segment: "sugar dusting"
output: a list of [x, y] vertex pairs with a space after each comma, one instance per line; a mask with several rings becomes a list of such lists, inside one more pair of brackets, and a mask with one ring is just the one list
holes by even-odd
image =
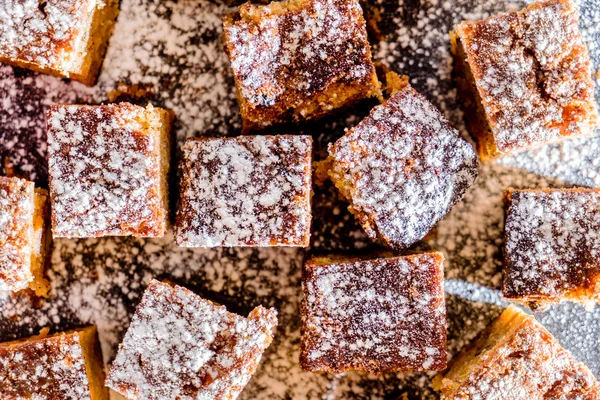
[[[298, 365], [299, 349], [300, 251], [288, 249], [235, 249], [187, 250], [172, 246], [172, 236], [161, 240], [117, 239], [57, 240], [53, 255], [51, 300], [37, 304], [25, 296], [0, 295], [0, 335], [3, 340], [31, 335], [46, 325], [58, 330], [93, 322], [99, 326], [105, 360], [111, 360], [144, 289], [152, 277], [168, 277], [193, 289], [208, 299], [213, 299], [244, 315], [255, 305], [275, 306], [279, 312], [280, 325], [273, 343], [265, 353], [259, 369], [239, 398], [248, 399], [392, 398], [404, 393], [417, 398], [434, 398], [428, 374], [391, 374], [372, 376], [352, 373], [336, 376], [302, 373]], [[177, 116], [176, 131], [180, 146], [185, 138], [202, 134], [217, 135], [237, 133], [240, 126], [234, 90], [222, 44], [220, 17], [232, 9], [210, 1], [161, 1], [123, 0], [122, 10], [101, 76], [96, 101], [106, 99], [106, 93], [116, 89], [120, 83], [137, 84], [148, 89], [152, 102], [174, 110]], [[522, 188], [573, 185], [596, 186], [600, 158], [597, 139], [587, 139], [551, 146], [482, 166], [477, 182], [465, 198], [436, 226], [436, 236], [421, 244], [446, 253], [446, 277], [452, 279], [446, 286], [450, 353], [455, 353], [500, 312], [498, 289], [500, 284], [499, 259], [503, 225], [502, 191], [511, 186]], [[450, 76], [448, 30], [463, 19], [477, 20], [491, 13], [522, 5], [488, 0], [424, 0], [417, 6], [408, 1], [384, 0], [373, 3], [371, 8], [381, 10], [384, 41], [374, 47], [375, 58], [410, 76], [413, 86], [440, 107], [465, 138]], [[1, 67], [0, 93], [10, 93], [10, 101], [0, 103], [0, 120], [19, 126], [0, 133], [3, 137], [2, 154], [10, 155], [16, 168], [36, 176], [43, 176], [45, 168], [36, 143], [26, 147], [27, 129], [40, 139], [44, 133], [41, 107], [51, 101], [75, 102], [78, 86], [60, 80]], [[600, 334], [600, 306], [588, 313], [580, 306], [567, 304], [554, 307], [538, 317], [578, 359], [585, 362], [596, 374], [600, 373], [597, 338]], [[597, 25], [600, 7], [596, 0], [582, 1], [583, 25], [589, 28], [584, 35], [588, 43], [600, 43]], [[345, 115], [338, 121], [314, 128], [315, 139], [323, 138], [320, 148], [343, 134], [343, 128], [354, 126], [357, 120]], [[337, 221], [349, 221], [350, 231], [336, 224], [337, 229], [365, 244], [364, 235], [338, 201]], [[28, 103], [30, 113], [21, 108], [25, 91], [55, 93]], [[590, 53], [599, 69], [599, 44]]]

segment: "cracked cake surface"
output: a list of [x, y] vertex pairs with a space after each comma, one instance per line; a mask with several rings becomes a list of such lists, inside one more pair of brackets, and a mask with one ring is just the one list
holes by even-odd
[[446, 313], [443, 286], [443, 255], [439, 253], [427, 253], [402, 257], [359, 260], [341, 257], [315, 257], [306, 263], [303, 274], [303, 286], [304, 298], [301, 306], [302, 334], [300, 362], [303, 369], [308, 371], [341, 373], [350, 370], [379, 373], [383, 372], [406, 371], [440, 370], [446, 368]]
[[179, 286], [173, 286], [153, 280], [145, 292], [133, 318], [108, 376], [107, 385], [130, 399], [164, 400], [209, 399], [221, 400], [237, 398], [254, 373], [265, 349], [270, 345], [277, 322], [276, 311], [258, 306], [246, 318], [227, 312], [226, 308], [206, 300]]
[[241, 6], [238, 13], [233, 13], [224, 18], [225, 45], [230, 58], [245, 130], [286, 122], [318, 118], [336, 109], [346, 106], [363, 98], [379, 95], [379, 85], [372, 60], [363, 13], [358, 0], [290, 0], [266, 5], [255, 5], [248, 3]]
[[[469, 129], [478, 139], [480, 152], [484, 158], [493, 157], [559, 140], [565, 137], [582, 135], [589, 136], [598, 125], [598, 111], [594, 96], [594, 84], [588, 51], [578, 26], [579, 15], [576, 4], [571, 0], [539, 1], [520, 11], [496, 15], [478, 22], [464, 22], [456, 26], [452, 35], [455, 61], [468, 77], [459, 77], [458, 88], [467, 104], [466, 117]], [[460, 78], [468, 81], [461, 84]]]

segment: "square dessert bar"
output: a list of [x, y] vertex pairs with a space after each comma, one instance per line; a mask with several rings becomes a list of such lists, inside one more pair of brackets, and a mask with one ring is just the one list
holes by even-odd
[[87, 237], [116, 236], [161, 237], [166, 233], [168, 221], [168, 178], [171, 142], [170, 131], [173, 116], [171, 112], [150, 105], [145, 108], [127, 103], [97, 106], [53, 105], [48, 112], [49, 181], [52, 206], [52, 225], [54, 237], [80, 238]]
[[30, 288], [39, 296], [46, 296], [49, 290], [49, 283], [44, 276], [45, 270], [50, 256], [49, 251], [51, 237], [49, 227], [50, 214], [47, 190], [33, 188], [35, 183], [17, 178], [0, 177], [0, 291], [18, 291]]
[[303, 276], [303, 288], [304, 296], [301, 308], [302, 327], [300, 363], [303, 370], [321, 373], [327, 372], [338, 373], [351, 370], [375, 373], [406, 371], [440, 370], [446, 368], [446, 313], [443, 286], [443, 255], [439, 253], [426, 253], [400, 257], [365, 260], [342, 257], [314, 257], [305, 264]]
[[317, 119], [335, 110], [356, 102], [362, 98], [380, 96], [380, 87], [372, 60], [367, 36], [366, 23], [358, 0], [289, 0], [262, 5], [254, 5], [249, 2], [241, 6], [238, 13], [229, 14], [223, 20], [226, 50], [230, 58], [245, 131], [280, 123]]
[[451, 35], [457, 85], [464, 109], [468, 129], [478, 142], [478, 151], [484, 160], [550, 142], [555, 142], [569, 136], [590, 135], [598, 123], [598, 114], [594, 96], [594, 85], [588, 52], [578, 27], [578, 12], [573, 0], [547, 0], [534, 3], [520, 12], [500, 14], [478, 22], [464, 22], [455, 27]]
[[31, 0], [27, 1], [0, 1], [0, 62], [6, 63], [53, 75], [74, 79], [90, 86], [95, 83], [118, 12], [118, 0]]
[[543, 307], [551, 303], [567, 300], [583, 303], [600, 302], [600, 189], [511, 190], [506, 191], [507, 204], [502, 291], [505, 298], [536, 307]]
[[410, 87], [406, 78], [397, 81], [396, 92], [383, 104], [374, 108], [370, 114], [329, 148], [330, 159], [332, 164], [329, 174], [334, 184], [350, 203], [349, 209], [355, 216], [370, 238], [377, 239], [394, 249], [403, 249], [423, 238], [444, 215], [462, 198], [477, 176], [478, 163], [476, 154], [471, 144], [461, 138], [458, 133], [432, 104]]
[[225, 307], [216, 305], [179, 286], [173, 286], [153, 280], [144, 294], [110, 371], [106, 385], [130, 399], [162, 400], [207, 399], [236, 399], [254, 373], [264, 352], [271, 343], [273, 331], [277, 326], [276, 310], [256, 307], [247, 318], [227, 312]]
[[101, 351], [97, 336], [96, 328], [94, 326], [68, 332], [47, 336], [47, 329], [43, 330], [42, 335], [22, 340], [0, 344], [0, 398], [5, 399], [108, 400], [110, 395], [104, 385], [105, 374]]
[[450, 363], [449, 369], [435, 378], [433, 382], [434, 389], [441, 391], [443, 400], [492, 399], [526, 400], [533, 399], [567, 399], [596, 400], [600, 398], [600, 385], [590, 370], [583, 364], [576, 361], [541, 324], [515, 306], [510, 306], [473, 342], [460, 352]]
[[216, 138], [190, 139], [183, 146], [183, 157], [180, 167], [182, 175], [180, 194], [180, 203], [176, 218], [175, 235], [176, 243], [182, 247], [253, 246], [296, 246], [305, 247], [309, 246], [311, 217], [311, 178], [312, 138], [308, 136], [279, 135], [275, 136], [245, 136], [233, 138]]

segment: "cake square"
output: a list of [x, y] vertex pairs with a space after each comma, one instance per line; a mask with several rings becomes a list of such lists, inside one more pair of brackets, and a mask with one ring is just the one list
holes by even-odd
[[118, 0], [32, 0], [28, 1], [0, 1], [0, 62], [31, 69], [40, 72], [73, 79], [90, 86], [95, 83], [118, 12]]
[[52, 206], [52, 227], [54, 237], [75, 238], [113, 236], [159, 237], [166, 233], [168, 221], [168, 175], [170, 167], [171, 130], [172, 112], [148, 105], [146, 108], [125, 103], [98, 106], [68, 105], [52, 105], [48, 113], [49, 181]]
[[164, 400], [209, 399], [236, 399], [254, 373], [264, 352], [271, 343], [273, 332], [277, 325], [276, 310], [256, 307], [247, 318], [227, 312], [224, 306], [219, 306], [196, 295], [182, 287], [170, 285], [153, 280], [144, 294], [111, 368], [106, 385], [130, 399]]
[[109, 400], [109, 394], [104, 385], [105, 374], [101, 351], [95, 326], [48, 336], [45, 328], [39, 336], [12, 342], [0, 343], [0, 399], [50, 399], [73, 400]]
[[573, 0], [547, 0], [535, 2], [521, 11], [496, 15], [478, 22], [464, 22], [455, 27], [451, 35], [457, 85], [468, 129], [478, 142], [478, 151], [483, 160], [575, 136], [590, 136], [598, 124], [598, 113], [594, 95], [594, 84], [588, 51], [578, 26], [579, 13]]
[[404, 249], [424, 237], [434, 226], [463, 196], [476, 179], [478, 165], [477, 156], [470, 143], [462, 139], [435, 107], [408, 85], [407, 77], [397, 81], [396, 92], [383, 104], [376, 107], [357, 125], [329, 147], [331, 166], [329, 174], [334, 184], [350, 203], [349, 210], [357, 219], [371, 239], [379, 241], [394, 249]]
[[190, 139], [182, 147], [180, 202], [177, 214], [175, 230], [176, 243], [182, 247], [253, 246], [291, 246], [308, 247], [310, 238], [311, 208], [312, 140], [310, 136], [279, 135], [275, 136], [246, 136], [231, 138], [212, 138]]
[[502, 290], [503, 296], [511, 301], [523, 303], [535, 308], [544, 307], [552, 303], [568, 300], [583, 303], [600, 303], [600, 189], [574, 189], [512, 190], [506, 191], [507, 205]]
[[485, 330], [450, 362], [449, 370], [435, 377], [433, 383], [434, 389], [442, 392], [442, 399], [448, 400], [469, 399], [503, 399], [518, 400], [541, 399], [570, 399], [593, 400], [600, 398], [600, 385], [591, 372], [585, 365], [576, 361], [541, 324], [515, 306], [510, 306]]
[[31, 288], [37, 296], [46, 296], [49, 290], [49, 283], [44, 276], [46, 268], [50, 255], [50, 243], [51, 237], [49, 229], [50, 212], [47, 191], [42, 189], [36, 189], [33, 183], [20, 178], [0, 177], [0, 291], [19, 291], [24, 289]]
[[322, 373], [326, 372], [339, 373], [351, 370], [374, 373], [409, 371], [440, 370], [446, 368], [446, 313], [443, 286], [443, 255], [439, 253], [426, 253], [400, 257], [365, 260], [342, 257], [318, 257], [310, 259], [305, 265], [303, 273], [303, 289], [304, 295], [301, 307], [302, 328], [300, 363], [302, 368], [307, 371]]
[[380, 96], [380, 87], [371, 55], [365, 21], [359, 0], [289, 0], [262, 5], [247, 3], [241, 6], [238, 13], [228, 14], [223, 20], [225, 39], [225, 47], [230, 59], [237, 91], [244, 131], [265, 127], [275, 124], [315, 119], [367, 97]]

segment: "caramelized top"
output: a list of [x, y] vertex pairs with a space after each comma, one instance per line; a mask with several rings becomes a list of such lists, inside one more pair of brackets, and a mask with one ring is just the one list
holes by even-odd
[[304, 297], [302, 305], [302, 335], [301, 364], [304, 369], [317, 372], [341, 372], [349, 370], [376, 372], [419, 370], [440, 370], [446, 367], [446, 314], [443, 287], [443, 256], [438, 252], [410, 256], [359, 261], [351, 260], [312, 259], [305, 264], [303, 280]]
[[70, 72], [73, 63], [78, 63], [73, 52], [85, 51], [85, 45], [84, 41], [91, 29], [91, 15], [94, 8], [104, 6], [101, 0], [16, 0], [18, 1], [0, 1], [0, 58], [16, 59], [39, 65], [39, 67], [57, 69], [63, 72]]
[[477, 176], [477, 157], [471, 145], [460, 137], [435, 107], [408, 85], [392, 95], [385, 104], [375, 107], [367, 117], [329, 148], [333, 163], [330, 174], [336, 186], [351, 203], [351, 209], [372, 239], [378, 238], [390, 246], [399, 249], [407, 247], [424, 237], [431, 229], [463, 196]]
[[590, 135], [598, 122], [598, 115], [594, 98], [594, 86], [588, 52], [578, 27], [578, 10], [571, 0], [550, 0], [535, 3], [522, 11], [497, 15], [482, 21], [471, 23], [465, 22], [456, 27], [456, 32], [465, 46], [467, 57], [481, 97], [498, 150], [502, 153], [525, 148], [572, 135]]
[[277, 324], [276, 311], [258, 307], [246, 318], [227, 312], [225, 307], [216, 305], [179, 286], [173, 287], [153, 280], [144, 294], [113, 364], [107, 382], [108, 386], [131, 399], [161, 400], [235, 399], [250, 379], [264, 351], [272, 341], [272, 332]]
[[90, 391], [85, 362], [78, 332], [66, 333], [40, 339], [34, 338], [23, 341], [0, 344], [0, 399], [29, 399], [52, 400], [56, 399], [73, 400], [79, 400], [90, 399]]
[[[378, 86], [369, 46], [364, 17], [358, 0], [290, 0], [282, 2], [274, 2], [265, 6], [254, 5], [249, 2], [241, 6], [238, 13], [228, 15], [224, 20], [226, 44], [239, 94], [243, 101], [242, 108], [245, 118], [260, 122], [272, 122], [287, 118], [285, 112], [308, 102], [334, 85], [365, 85], [363, 98], [378, 90]], [[325, 102], [334, 102], [336, 99], [320, 99]]]
[[558, 301], [565, 292], [580, 289], [594, 289], [596, 283], [600, 281], [600, 191], [591, 189], [530, 190], [530, 191], [509, 190], [508, 195], [509, 204], [506, 221], [503, 295], [509, 298], [517, 298], [521, 297], [534, 300]]
[[150, 119], [155, 118], [153, 106], [145, 108], [125, 103], [98, 106], [52, 106], [48, 113], [48, 142], [50, 187], [51, 191], [53, 232], [55, 237], [85, 237], [134, 235], [139, 236], [158, 236], [164, 233], [166, 223], [160, 190], [160, 136], [156, 126], [149, 127]]
[[183, 147], [181, 202], [177, 215], [176, 234], [177, 244], [192, 247], [292, 245], [308, 246], [311, 216], [310, 211], [312, 139], [308, 136], [279, 135], [275, 136], [247, 136], [223, 139], [198, 139], [188, 140]]
[[33, 223], [34, 209], [34, 184], [26, 180], [15, 178], [0, 177], [0, 291], [18, 291], [26, 288], [33, 279], [30, 268], [32, 252], [34, 229]]

